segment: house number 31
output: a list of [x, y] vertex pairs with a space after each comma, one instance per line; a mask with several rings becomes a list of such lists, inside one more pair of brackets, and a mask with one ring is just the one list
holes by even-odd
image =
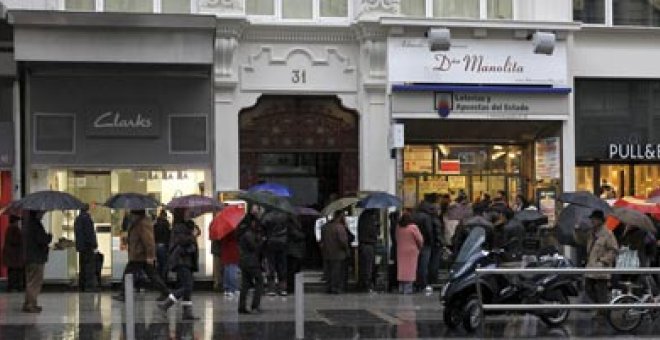
[[304, 69], [296, 69], [291, 71], [292, 73], [291, 82], [295, 84], [304, 83], [302, 84], [306, 83], [306, 70]]

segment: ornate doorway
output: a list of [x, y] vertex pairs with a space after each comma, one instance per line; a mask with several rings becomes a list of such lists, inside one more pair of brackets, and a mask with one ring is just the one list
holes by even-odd
[[321, 206], [336, 196], [342, 196], [357, 192], [359, 168], [358, 159], [359, 144], [358, 139], [358, 120], [355, 112], [343, 108], [336, 97], [322, 96], [262, 96], [254, 107], [243, 110], [240, 115], [240, 181], [243, 189], [262, 181], [274, 181], [290, 186], [294, 192], [293, 203], [309, 206]]

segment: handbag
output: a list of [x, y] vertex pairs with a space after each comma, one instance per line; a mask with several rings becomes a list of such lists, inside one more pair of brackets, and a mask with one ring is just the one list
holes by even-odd
[[631, 250], [628, 246], [624, 246], [619, 249], [618, 255], [616, 261], [616, 268], [640, 268], [640, 262], [637, 250]]

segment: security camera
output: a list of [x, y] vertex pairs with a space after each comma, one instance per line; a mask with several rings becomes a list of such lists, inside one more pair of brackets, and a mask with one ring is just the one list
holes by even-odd
[[430, 28], [427, 32], [427, 37], [429, 46], [429, 50], [433, 52], [440, 51], [448, 51], [450, 48], [450, 33], [449, 29], [445, 28]]
[[556, 34], [548, 32], [535, 32], [532, 36], [532, 42], [534, 49], [534, 53], [541, 54], [552, 55], [553, 53], [556, 42]]

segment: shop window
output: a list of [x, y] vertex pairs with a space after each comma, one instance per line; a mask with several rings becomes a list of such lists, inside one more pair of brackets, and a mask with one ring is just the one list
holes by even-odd
[[348, 17], [348, 0], [320, 0], [320, 17]]
[[573, 21], [580, 21], [585, 23], [598, 24], [605, 24], [605, 0], [573, 0]]
[[169, 124], [170, 126], [170, 151], [174, 153], [203, 153], [208, 152], [207, 143], [207, 116], [195, 116], [187, 115], [183, 116], [171, 115]]
[[480, 17], [479, 0], [434, 0], [433, 5], [433, 17], [450, 18], [472, 18], [476, 19]]
[[282, 18], [287, 19], [313, 19], [313, 1], [307, 0], [282, 0]]
[[190, 0], [161, 0], [161, 13], [190, 13], [191, 9]]
[[271, 16], [275, 15], [275, 9], [273, 0], [246, 0], [246, 13], [249, 15], [264, 15]]
[[35, 114], [34, 143], [34, 151], [37, 153], [72, 153], [76, 150], [74, 148], [75, 142], [75, 119], [73, 115], [65, 114]]
[[600, 165], [600, 191], [598, 194], [603, 198], [611, 199], [631, 194], [629, 182], [630, 176], [628, 165]]
[[426, 0], [401, 0], [401, 12], [403, 15], [417, 17], [422, 17], [426, 16]]
[[594, 168], [591, 166], [580, 166], [576, 168], [576, 190], [580, 191], [584, 191], [593, 192], [594, 188]]
[[153, 12], [153, 0], [105, 0], [104, 9], [105, 11], [114, 12], [138, 12], [149, 13]]
[[512, 0], [488, 0], [487, 5], [487, 13], [488, 19], [513, 19], [513, 7]]
[[660, 166], [656, 165], [634, 165], [635, 195], [638, 196], [648, 197], [651, 191], [660, 188]]
[[95, 11], [95, 0], [66, 0], [65, 3], [65, 9], [67, 10], [78, 11]]
[[650, 26], [660, 26], [660, 1], [654, 0], [612, 0], [612, 23], [615, 25], [627, 25]]
[[404, 148], [404, 172], [423, 173], [433, 173], [433, 150], [430, 146], [426, 145], [420, 146], [413, 145], [409, 145]]

